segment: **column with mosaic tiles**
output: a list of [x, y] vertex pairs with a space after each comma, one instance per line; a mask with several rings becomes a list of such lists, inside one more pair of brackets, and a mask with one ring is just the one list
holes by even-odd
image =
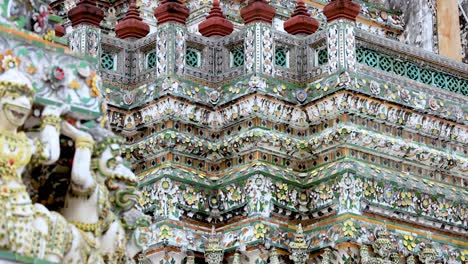
[[156, 77], [160, 77], [173, 75], [180, 76], [184, 75], [185, 59], [185, 47], [187, 30], [185, 24], [189, 14], [188, 8], [180, 1], [161, 1], [159, 6], [154, 9], [154, 15], [158, 21], [157, 26], [156, 57], [157, 57], [156, 70]]
[[69, 46], [73, 52], [86, 55], [95, 58], [100, 57], [100, 53], [101, 31], [99, 26], [104, 16], [104, 12], [96, 6], [96, 2], [92, 0], [82, 0], [73, 8], [69, 10], [68, 15], [72, 25], [72, 31], [67, 34]]
[[[356, 19], [361, 10], [360, 6], [356, 2], [347, 0], [336, 0], [331, 2], [324, 7], [323, 12], [327, 19], [327, 26], [326, 26], [328, 57], [328, 72], [330, 75], [339, 74], [339, 79], [337, 87], [347, 88], [350, 83], [350, 74], [356, 72], [356, 62], [355, 33]], [[361, 209], [360, 202], [363, 191], [361, 181], [351, 172], [345, 172], [338, 180], [336, 184], [339, 194], [337, 202], [337, 214], [343, 217], [343, 223], [335, 223], [335, 225], [340, 227], [343, 232], [343, 236], [336, 239], [332, 254], [338, 263], [358, 263], [359, 257], [359, 246], [354, 237], [357, 233], [358, 229], [355, 222], [347, 218], [351, 215], [361, 215]]]
[[[185, 64], [186, 48], [186, 41], [187, 29], [185, 24], [189, 14], [188, 8], [180, 1], [166, 1], [162, 0], [154, 10], [154, 15], [157, 19], [156, 40], [155, 52], [156, 56], [155, 70], [157, 79], [163, 79], [163, 90], [173, 90], [177, 82], [177, 78], [183, 77]], [[159, 205], [154, 210], [154, 220], [158, 221], [153, 230], [158, 236], [158, 242], [151, 251], [144, 252], [144, 258], [152, 263], [173, 264], [189, 263], [192, 258], [187, 258], [187, 241], [182, 242], [178, 239], [190, 237], [185, 231], [174, 227], [174, 221], [179, 221], [178, 211], [173, 200], [174, 193], [177, 189], [169, 180], [163, 179], [156, 189], [154, 194], [158, 197]]]
[[274, 58], [272, 21], [276, 14], [276, 10], [265, 1], [259, 1], [249, 1], [248, 5], [242, 8], [240, 12], [246, 26], [244, 47], [245, 55], [245, 63], [244, 65], [246, 73], [263, 74], [270, 76], [274, 76]]
[[361, 9], [359, 5], [353, 1], [337, 0], [338, 1], [333, 1], [324, 7], [323, 12], [327, 19], [327, 29], [328, 57], [328, 61], [329, 65], [328, 72], [332, 74], [337, 72], [350, 71], [354, 72], [356, 65], [356, 56], [354, 31], [356, 18]]

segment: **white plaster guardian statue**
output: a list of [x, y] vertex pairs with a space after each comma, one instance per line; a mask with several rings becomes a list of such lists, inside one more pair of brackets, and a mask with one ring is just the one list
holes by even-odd
[[[76, 148], [72, 168], [71, 182], [62, 213], [68, 221], [75, 225], [85, 237], [92, 241], [90, 245], [92, 249], [89, 256], [100, 262], [111, 263], [124, 263], [130, 260], [138, 251], [127, 254], [127, 243], [125, 231], [119, 218], [113, 211], [116, 207], [128, 209], [137, 201], [137, 197], [134, 193], [137, 182], [136, 176], [123, 163], [120, 146], [121, 140], [105, 129], [95, 128], [86, 133], [70, 124], [64, 124], [62, 133], [74, 140]], [[115, 195], [111, 199], [108, 187]], [[93, 140], [98, 141], [96, 145]], [[112, 204], [111, 200], [117, 205]], [[128, 248], [132, 248], [130, 244]]]
[[[21, 129], [31, 112], [35, 93], [29, 80], [23, 73], [18, 70], [19, 60], [13, 56], [11, 52], [7, 52], [1, 55], [0, 74], [0, 224], [0, 248], [14, 252], [24, 256], [43, 258], [53, 261], [59, 261], [61, 252], [56, 255], [57, 251], [47, 244], [46, 240], [52, 232], [48, 229], [53, 224], [46, 216], [49, 212], [43, 205], [33, 204], [22, 180], [22, 174], [29, 163], [43, 164], [51, 164], [58, 160], [60, 154], [59, 131], [61, 120], [60, 116], [67, 108], [46, 106], [42, 113], [42, 119], [41, 132], [39, 138], [33, 139], [29, 138]], [[55, 241], [64, 241], [64, 236], [58, 237], [54, 237]]]

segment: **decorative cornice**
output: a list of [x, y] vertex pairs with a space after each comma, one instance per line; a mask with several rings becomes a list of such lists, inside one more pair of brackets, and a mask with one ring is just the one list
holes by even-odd
[[[170, 115], [186, 122], [195, 122], [204, 126], [204, 131], [210, 133], [227, 128], [243, 120], [257, 117], [267, 120], [276, 121], [279, 117], [282, 122], [301, 130], [316, 124], [324, 123], [325, 120], [330, 120], [347, 113], [354, 114], [364, 117], [372, 116], [376, 122], [384, 122], [389, 125], [397, 127], [405, 126], [407, 131], [432, 138], [436, 137], [440, 139], [450, 140], [454, 143], [468, 143], [463, 122], [455, 123], [435, 117], [424, 117], [422, 111], [411, 111], [401, 106], [383, 101], [379, 101], [382, 106], [378, 109], [371, 107], [376, 101], [367, 96], [353, 94], [349, 92], [331, 94], [304, 107], [294, 107], [286, 102], [279, 102], [267, 96], [247, 96], [233, 105], [224, 105], [215, 110], [198, 106], [169, 96], [164, 96], [155, 100], [152, 104], [140, 109], [128, 112], [120, 109], [110, 108], [112, 112], [111, 125], [118, 129], [123, 129], [122, 133], [128, 135], [135, 133], [136, 129], [140, 130], [144, 127], [151, 128], [155, 123], [167, 119]], [[304, 124], [298, 122], [297, 117], [307, 115], [308, 121]], [[283, 111], [279, 113], [273, 112], [268, 109], [282, 107]], [[136, 118], [129, 121], [124, 117], [131, 114]], [[202, 116], [209, 117], [213, 120], [217, 120], [216, 124], [210, 122]], [[180, 106], [191, 111], [180, 112]], [[258, 105], [257, 107], [249, 109], [252, 105]], [[437, 116], [437, 112], [428, 112]], [[155, 112], [154, 109], [160, 109], [160, 112]], [[444, 105], [448, 105], [448, 101], [444, 101]]]
[[[160, 133], [155, 133], [150, 137], [141, 142], [127, 146], [136, 153], [141, 153], [141, 149], [148, 149], [142, 154], [146, 156], [150, 154], [156, 154], [164, 149], [164, 146], [170, 145], [177, 148], [179, 153], [184, 153], [188, 155], [193, 155], [194, 150], [193, 145], [197, 145], [196, 154], [204, 157], [208, 161], [214, 162], [233, 156], [237, 156], [257, 145], [254, 149], [279, 151], [283, 148], [288, 148], [290, 153], [289, 159], [305, 161], [316, 158], [316, 154], [337, 145], [346, 144], [357, 145], [361, 144], [360, 149], [366, 152], [388, 148], [386, 155], [398, 159], [410, 160], [419, 165], [435, 166], [453, 173], [465, 174], [468, 169], [468, 159], [462, 155], [453, 153], [449, 154], [443, 151], [434, 149], [428, 146], [409, 142], [366, 130], [352, 124], [340, 124], [342, 125], [325, 130], [318, 134], [301, 140], [272, 131], [257, 128], [248, 130], [241, 134], [232, 137], [222, 138], [219, 142], [213, 143], [207, 140], [179, 132], [167, 131]], [[171, 144], [173, 140], [177, 142]]]

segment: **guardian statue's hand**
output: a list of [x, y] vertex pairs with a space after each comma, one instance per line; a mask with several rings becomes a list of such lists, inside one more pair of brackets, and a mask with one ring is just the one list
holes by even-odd
[[75, 126], [66, 121], [62, 121], [61, 126], [61, 130], [62, 134], [74, 140], [74, 141], [78, 138], [87, 138], [91, 140], [92, 141], [93, 140], [92, 136], [88, 133], [84, 131], [81, 130]]

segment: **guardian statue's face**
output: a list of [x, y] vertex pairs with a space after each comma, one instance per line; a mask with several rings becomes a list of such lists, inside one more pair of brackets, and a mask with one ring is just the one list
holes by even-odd
[[16, 68], [18, 62], [15, 62], [11, 57], [5, 65], [8, 65], [7, 70], [0, 75], [0, 128], [6, 130], [13, 131], [24, 125], [24, 124], [30, 113], [32, 108], [34, 96], [34, 90], [32, 89], [32, 85], [28, 77], [18, 70]]
[[121, 157], [121, 147], [117, 144], [109, 144], [99, 158], [99, 170], [102, 176], [106, 178], [106, 184], [109, 190], [112, 190], [111, 195], [115, 195], [115, 201], [124, 211], [132, 208], [134, 204], [136, 204], [140, 195], [139, 194], [136, 188], [137, 179], [134, 173], [129, 168], [125, 166]]
[[117, 144], [109, 144], [105, 149], [101, 155], [99, 161], [99, 168], [101, 173], [105, 176], [109, 176], [113, 174], [116, 169], [122, 162], [121, 153], [121, 149], [119, 145]]
[[121, 156], [121, 148], [119, 144], [114, 143], [107, 146], [101, 155], [99, 161], [99, 168], [101, 173], [105, 176], [117, 175], [124, 176], [124, 178], [136, 180], [136, 176], [134, 174], [130, 169], [125, 166], [123, 158]]
[[16, 129], [23, 126], [31, 111], [32, 107], [32, 99], [30, 96], [8, 89], [3, 95], [0, 99], [0, 124], [4, 126], [8, 127], [12, 129]]

